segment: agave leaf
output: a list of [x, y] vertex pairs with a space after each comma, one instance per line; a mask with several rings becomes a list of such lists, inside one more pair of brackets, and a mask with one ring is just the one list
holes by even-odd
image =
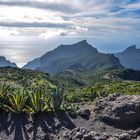
[[46, 105], [42, 108], [42, 112], [47, 110], [48, 106]]
[[13, 95], [9, 95], [8, 98], [9, 102], [13, 108], [13, 110], [16, 110], [16, 105], [15, 101], [13, 97]]
[[5, 106], [4, 104], [2, 108], [5, 110], [5, 109], [8, 110], [9, 110], [14, 113], [16, 111], [9, 106], [5, 104]]
[[27, 105], [26, 104], [25, 109], [26, 113], [30, 114], [34, 114], [34, 112], [35, 114], [34, 109], [31, 108], [33, 107], [31, 107]]
[[5, 85], [5, 83], [2, 87], [1, 89], [0, 87], [0, 97], [4, 98], [6, 96], [4, 95], [6, 92], [7, 91], [11, 88], [10, 87], [9, 85]]

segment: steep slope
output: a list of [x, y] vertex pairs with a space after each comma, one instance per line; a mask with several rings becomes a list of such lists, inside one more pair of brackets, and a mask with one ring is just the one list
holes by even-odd
[[7, 60], [6, 59], [5, 57], [1, 56], [0, 57], [0, 67], [4, 67], [8, 66], [13, 67], [17, 67], [17, 65], [16, 64], [11, 62]]
[[24, 64], [23, 69], [29, 69], [34, 70], [38, 67], [40, 67], [40, 58], [37, 58], [32, 61], [28, 62], [29, 63], [25, 65]]
[[140, 70], [140, 49], [137, 49], [135, 45], [128, 47], [127, 49], [122, 52], [118, 53], [117, 53], [114, 55], [120, 59], [120, 63], [124, 66], [128, 68], [131, 68], [136, 70]]
[[[40, 67], [39, 65], [34, 68], [44, 72], [48, 72], [50, 74], [56, 74], [66, 69], [70, 69], [73, 66], [83, 67], [86, 69], [98, 70], [100, 69], [113, 68], [122, 67], [119, 61], [119, 59], [110, 54], [103, 54], [98, 52], [96, 48], [94, 48], [89, 44], [88, 44], [86, 40], [83, 40], [83, 41], [70, 45], [61, 45], [55, 49], [49, 52], [48, 52], [39, 59], [40, 61]], [[26, 67], [30, 65], [28, 64], [23, 68], [28, 68]], [[29, 69], [33, 69], [33, 67], [28, 67]]]

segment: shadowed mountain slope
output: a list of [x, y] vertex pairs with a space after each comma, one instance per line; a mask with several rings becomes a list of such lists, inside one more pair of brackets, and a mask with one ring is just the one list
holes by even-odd
[[114, 55], [120, 59], [120, 63], [124, 66], [128, 68], [135, 69], [136, 70], [140, 70], [140, 49], [137, 49], [135, 45], [128, 47], [127, 49], [122, 52], [118, 53], [117, 53]]
[[110, 54], [103, 54], [98, 52], [96, 48], [94, 48], [89, 44], [88, 44], [86, 40], [84, 40], [77, 43], [70, 45], [61, 45], [57, 47], [57, 48], [53, 50], [48, 52], [41, 57], [30, 62], [23, 67], [23, 68], [28, 69], [36, 69], [44, 72], [48, 72], [50, 74], [56, 74], [63, 71], [64, 70], [73, 68], [76, 69], [81, 67], [82, 68], [96, 70], [94, 71], [101, 69], [115, 68], [122, 67], [122, 66], [120, 63], [118, 58], [114, 57], [114, 55]]

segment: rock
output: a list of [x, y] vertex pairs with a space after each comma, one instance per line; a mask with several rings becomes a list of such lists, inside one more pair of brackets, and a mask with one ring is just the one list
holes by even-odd
[[[90, 126], [88, 127], [77, 127], [71, 130], [68, 130], [61, 139], [72, 140], [132, 140], [130, 139], [136, 140], [139, 138], [140, 134], [140, 117], [139, 119], [140, 113], [140, 96], [132, 95], [128, 95], [114, 94], [99, 100], [95, 103], [94, 111], [95, 115], [96, 116], [90, 116], [90, 111], [89, 109], [85, 109], [83, 108], [77, 112], [77, 115], [79, 115], [84, 118], [89, 118], [91, 123], [87, 123], [87, 125], [85, 126]], [[94, 128], [90, 129], [89, 128], [92, 124]], [[92, 117], [92, 122], [91, 120]]]
[[72, 111], [68, 111], [69, 116], [74, 119], [78, 118], [77, 117], [76, 113]]
[[86, 134], [83, 136], [83, 140], [92, 140], [93, 138], [92, 134], [88, 134], [90, 133]]
[[66, 131], [61, 139], [72, 140], [106, 140], [110, 137], [106, 134], [102, 133], [98, 133], [94, 131], [88, 131], [86, 128], [78, 127], [70, 131]]
[[122, 140], [131, 140], [131, 137], [130, 139], [128, 133], [123, 133], [119, 135], [119, 139]]
[[104, 133], [98, 133], [94, 131], [92, 131], [84, 135], [82, 140], [107, 140], [108, 136], [103, 134]]
[[84, 118], [87, 119], [89, 119], [90, 115], [90, 110], [88, 109], [82, 109], [78, 111], [78, 115], [79, 115]]
[[96, 102], [96, 104], [94, 110], [96, 118], [97, 118], [102, 121], [106, 123], [107, 124], [111, 125], [115, 127], [126, 129], [128, 129], [137, 128], [140, 124], [140, 96], [132, 95], [126, 95], [114, 94], [116, 95], [111, 95], [107, 97]]
[[62, 137], [66, 139], [67, 139], [71, 136], [69, 136], [69, 132], [67, 130], [63, 135]]
[[74, 136], [71, 138], [76, 139], [81, 139], [86, 132], [87, 134], [87, 130], [85, 128], [81, 128], [80, 127], [73, 129], [73, 130], [71, 134]]
[[28, 133], [32, 133], [33, 129], [33, 127], [29, 124], [30, 125], [26, 125], [26, 129]]
[[109, 101], [113, 101], [117, 99], [117, 98], [121, 96], [121, 94], [117, 93], [118, 94], [114, 94], [108, 97], [109, 99]]
[[84, 134], [85, 134], [89, 131], [87, 129], [79, 127], [78, 127], [76, 128], [75, 128], [70, 131], [66, 131], [64, 134], [62, 139], [66, 139], [77, 140], [81, 140], [83, 138]]
[[[1, 132], [0, 134], [0, 138], [6, 140], [12, 139], [19, 140], [19, 138], [23, 139], [50, 140], [140, 140], [140, 95], [127, 95], [115, 94], [96, 101], [95, 106], [91, 105], [87, 105], [80, 104], [81, 109], [76, 113], [69, 110], [69, 111], [62, 114], [54, 115], [45, 113], [44, 115], [40, 116], [32, 123], [29, 122], [23, 117], [19, 119], [23, 121], [17, 120], [20, 116], [14, 118], [10, 115], [8, 116], [0, 114], [0, 128]], [[89, 115], [93, 107], [95, 115]], [[15, 128], [15, 131], [10, 131], [11, 127]], [[21, 126], [23, 133], [19, 133]], [[82, 119], [81, 117], [85, 118], [87, 119]]]

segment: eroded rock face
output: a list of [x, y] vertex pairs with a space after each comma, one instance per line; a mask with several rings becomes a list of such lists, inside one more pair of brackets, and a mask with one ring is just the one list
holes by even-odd
[[69, 140], [107, 140], [108, 137], [109, 139], [109, 136], [107, 134], [103, 133], [98, 133], [94, 131], [88, 131], [86, 128], [78, 127], [70, 131], [68, 131], [65, 133], [64, 134], [62, 138], [62, 139]]
[[111, 95], [96, 102], [96, 104], [94, 110], [96, 117], [100, 120], [106, 123], [115, 127], [127, 129], [131, 129], [136, 128], [140, 126], [140, 96], [136, 95], [124, 95], [126, 96], [119, 94], [113, 94], [115, 95]]
[[[88, 128], [90, 127], [77, 127], [71, 130], [67, 130], [61, 138], [61, 139], [66, 140], [139, 140], [140, 138], [140, 96], [136, 95], [129, 95], [115, 94], [99, 100], [97, 101], [93, 110], [93, 113], [95, 113], [95, 117], [94, 115], [91, 125], [89, 122], [89, 126], [92, 125], [91, 129]], [[89, 114], [89, 110], [88, 109], [88, 113], [84, 113], [87, 111], [80, 111], [80, 113], [85, 114]], [[91, 120], [91, 118], [88, 119]]]

